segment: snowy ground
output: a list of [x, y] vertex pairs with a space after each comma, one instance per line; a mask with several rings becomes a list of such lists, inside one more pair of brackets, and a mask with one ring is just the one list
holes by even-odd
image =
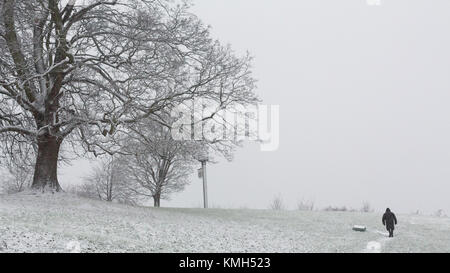
[[[450, 252], [450, 219], [411, 215], [398, 215], [399, 223], [394, 239], [388, 238], [381, 224], [381, 215], [368, 213], [316, 212], [254, 210], [190, 209], [160, 209], [132, 207], [79, 198], [65, 194], [57, 194], [35, 195], [30, 192], [12, 195], [0, 195], [0, 252], [242, 252], [430, 252]], [[352, 232], [352, 226], [357, 224], [364, 225], [369, 229], [365, 232]]]

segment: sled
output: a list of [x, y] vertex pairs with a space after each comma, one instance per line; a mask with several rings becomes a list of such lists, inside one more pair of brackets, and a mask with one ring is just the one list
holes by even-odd
[[358, 225], [354, 225], [352, 229], [355, 231], [364, 232], [366, 231], [366, 227], [364, 226]]

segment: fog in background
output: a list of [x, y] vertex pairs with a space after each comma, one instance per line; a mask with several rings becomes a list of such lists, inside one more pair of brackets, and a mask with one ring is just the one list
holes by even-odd
[[[234, 162], [221, 161], [217, 164], [208, 165], [209, 198], [211, 207], [256, 208], [267, 208], [275, 195], [282, 196], [288, 208], [294, 209], [298, 199], [313, 199], [317, 208], [330, 205], [360, 208], [363, 201], [369, 201], [379, 212], [388, 206], [399, 212], [412, 212], [419, 210], [428, 214], [442, 208], [449, 215], [450, 208], [450, 1], [446, 0], [381, 0], [381, 6], [368, 5], [366, 0], [194, 0], [195, 6], [193, 11], [212, 27], [212, 34], [224, 43], [230, 43], [237, 52], [243, 53], [247, 50], [255, 57], [254, 70], [258, 83], [258, 93], [264, 104], [280, 104], [280, 148], [275, 152], [261, 152], [257, 144], [249, 143], [237, 151]], [[162, 201], [162, 206], [197, 207], [202, 206], [202, 182], [193, 173], [191, 185], [183, 192], [173, 195], [171, 201]], [[87, 175], [93, 163], [85, 160], [79, 160], [61, 170], [60, 183], [64, 185], [79, 183], [82, 177]]]

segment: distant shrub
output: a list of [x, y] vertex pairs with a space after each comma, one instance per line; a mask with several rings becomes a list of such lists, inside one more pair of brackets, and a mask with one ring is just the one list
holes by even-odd
[[440, 210], [436, 211], [434, 215], [437, 217], [446, 217], [446, 215], [442, 209], [438, 209]]
[[301, 211], [313, 211], [314, 209], [314, 201], [306, 200], [303, 199], [297, 202], [297, 209]]
[[368, 201], [364, 201], [361, 209], [361, 212], [367, 213], [372, 212], [374, 211], [369, 202]]
[[345, 206], [339, 207], [329, 206], [325, 208], [324, 211], [340, 212], [343, 212], [348, 211], [347, 207]]
[[269, 207], [273, 210], [284, 210], [285, 208], [285, 206], [283, 200], [281, 196], [276, 196], [272, 201]]

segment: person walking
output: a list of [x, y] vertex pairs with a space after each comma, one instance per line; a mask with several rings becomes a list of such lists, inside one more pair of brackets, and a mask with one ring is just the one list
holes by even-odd
[[382, 221], [383, 225], [385, 226], [389, 233], [389, 237], [394, 237], [393, 234], [395, 227], [396, 224], [397, 226], [397, 219], [394, 213], [388, 208], [387, 208], [385, 213], [383, 214]]

